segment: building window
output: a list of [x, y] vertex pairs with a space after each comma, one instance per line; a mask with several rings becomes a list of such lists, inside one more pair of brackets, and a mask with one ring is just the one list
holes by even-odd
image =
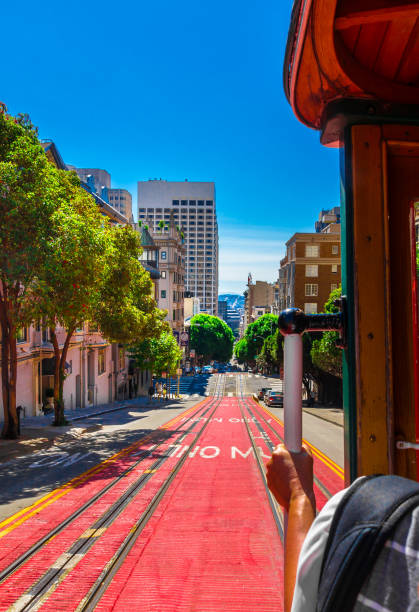
[[337, 289], [338, 285], [334, 283], [332, 283], [330, 287], [331, 287], [331, 292], [335, 291]]
[[317, 303], [305, 303], [304, 306], [304, 310], [305, 314], [316, 314], [317, 312]]
[[337, 245], [332, 245], [332, 254], [334, 255], [338, 255], [339, 253], [339, 246]]
[[166, 260], [167, 258], [167, 252], [165, 251], [161, 251], [160, 256], [162, 260]]
[[338, 271], [338, 265], [336, 264], [332, 264], [331, 269], [332, 267], [332, 273], [337, 273]]
[[194, 206], [196, 205], [196, 201], [194, 200], [190, 200], [189, 203], [190, 206]]
[[25, 327], [21, 327], [23, 328], [19, 328], [16, 332], [16, 339], [17, 343], [22, 343], [27, 341], [27, 328]]
[[173, 310], [173, 320], [176, 321], [176, 310]]
[[173, 206], [179, 206], [179, 200], [173, 200], [172, 202]]
[[213, 205], [213, 201], [211, 200], [207, 200], [206, 202], [206, 206], [211, 206]]
[[188, 203], [187, 200], [181, 200], [181, 205], [183, 206], [187, 206]]
[[161, 298], [164, 299], [166, 298], [166, 290], [161, 290]]
[[305, 268], [305, 276], [308, 277], [317, 277], [318, 275], [318, 265], [316, 264], [312, 265], [306, 265]]
[[204, 206], [204, 201], [202, 200], [198, 200], [198, 206]]
[[166, 278], [166, 271], [161, 271], [161, 278], [164, 279]]
[[99, 349], [98, 352], [98, 375], [100, 375], [104, 373], [106, 369], [105, 350], [106, 349]]
[[319, 245], [306, 245], [305, 248], [305, 257], [319, 257]]
[[305, 284], [305, 296], [318, 296], [318, 284]]

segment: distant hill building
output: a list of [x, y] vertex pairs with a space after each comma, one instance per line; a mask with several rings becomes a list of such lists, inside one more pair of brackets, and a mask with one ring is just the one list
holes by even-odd
[[239, 329], [241, 317], [240, 311], [233, 309], [227, 309], [226, 317], [225, 321], [233, 331], [234, 332]]
[[228, 304], [227, 301], [220, 301], [219, 299], [218, 304], [218, 316], [225, 321], [226, 321], [227, 313], [227, 308]]

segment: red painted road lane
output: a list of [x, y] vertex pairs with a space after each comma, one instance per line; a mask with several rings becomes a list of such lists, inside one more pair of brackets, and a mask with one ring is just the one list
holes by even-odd
[[[41, 609], [45, 611], [59, 612], [73, 611], [87, 593], [105, 566], [112, 558], [124, 540], [129, 534], [134, 524], [138, 521], [177, 463], [178, 448], [173, 448], [174, 441], [170, 439], [169, 444], [157, 449], [154, 460], [162, 455], [170, 456], [158, 469], [151, 479], [141, 491], [130, 503], [112, 524], [98, 537], [88, 553], [84, 556], [64, 579], [43, 605]], [[203, 426], [200, 422], [191, 433], [187, 435], [184, 441], [184, 445], [189, 445], [193, 442], [197, 430]]]
[[[181, 455], [188, 453], [189, 457], [145, 528], [96, 609], [101, 610], [126, 610], [131, 608], [155, 612], [190, 611], [282, 610], [282, 574], [283, 550], [260, 473], [254, 457], [237, 398], [224, 398], [194, 449], [189, 448], [194, 436], [190, 434], [174, 451], [137, 496], [111, 525], [101, 533], [89, 551], [79, 560], [39, 609], [64, 612], [75, 610], [169, 474]], [[128, 487], [141, 472], [151, 467], [155, 458], [151, 455], [66, 528], [0, 586], [0, 610], [5, 610], [23, 594], [66, 551]], [[69, 491], [60, 499], [42, 509], [13, 532], [15, 541], [22, 544], [22, 532], [34, 541], [40, 539], [39, 527], [47, 532], [65, 516], [70, 514], [136, 460], [135, 452], [151, 446], [151, 441], [131, 446], [110, 466], [101, 467], [100, 474], [87, 475], [86, 482]], [[317, 450], [314, 456], [315, 474], [332, 495], [344, 486], [337, 467]], [[283, 438], [283, 427], [272, 414], [248, 397], [245, 401], [263, 426], [262, 415], [269, 420], [276, 432], [264, 427], [274, 445]], [[206, 401], [194, 410], [185, 411], [176, 422], [176, 438], [190, 425], [189, 416], [196, 423], [195, 432], [200, 428], [210, 414], [202, 415], [210, 402]], [[256, 424], [249, 418], [249, 426], [266, 462], [270, 455], [270, 451]], [[326, 502], [326, 494], [317, 486], [316, 493], [319, 508]], [[178, 440], [171, 438], [156, 454], [161, 454], [170, 444], [175, 445]], [[0, 543], [7, 542], [11, 557], [10, 538], [4, 537]], [[23, 541], [26, 550], [32, 542]], [[250, 417], [245, 407], [245, 417]]]
[[[26, 550], [85, 503], [139, 459], [139, 454], [150, 447], [150, 441], [142, 441], [129, 447], [109, 466], [105, 465], [99, 473], [87, 473], [85, 479], [81, 478], [81, 482], [59, 499], [43, 506], [22, 524], [1, 539], [1, 552], [0, 569], [3, 569], [16, 559]], [[11, 595], [17, 591], [21, 593], [36, 580], [49, 565], [53, 561], [78, 537], [105, 511], [154, 460], [150, 457], [145, 459], [131, 472], [114, 486], [92, 506], [60, 533], [34, 557], [29, 561], [9, 579], [0, 586], [0, 602], [4, 603], [6, 594]], [[166, 444], [174, 444], [188, 426], [185, 415], [185, 423], [178, 426]], [[187, 410], [184, 414], [201, 415], [209, 403], [202, 405], [192, 412]], [[3, 529], [15, 525], [13, 521]], [[20, 515], [16, 520], [22, 520]]]
[[145, 612], [203, 611], [207, 612], [224, 611], [233, 612], [247, 610], [269, 612], [282, 610], [282, 595], [283, 550], [274, 519], [267, 501], [267, 495], [254, 456], [248, 452], [250, 441], [245, 425], [242, 421], [237, 399], [230, 398], [223, 401], [199, 442], [200, 448], [186, 463], [139, 539], [96, 608], [97, 611], [140, 609]]

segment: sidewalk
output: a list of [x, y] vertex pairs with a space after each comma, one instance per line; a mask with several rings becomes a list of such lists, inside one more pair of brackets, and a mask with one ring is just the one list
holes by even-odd
[[344, 426], [344, 414], [342, 408], [330, 407], [303, 407], [303, 411], [316, 417], [342, 427]]
[[65, 410], [64, 414], [69, 424], [61, 427], [56, 427], [52, 425], [54, 417], [52, 413], [47, 415], [26, 417], [21, 418], [21, 434], [18, 440], [4, 440], [0, 438], [0, 462], [47, 448], [58, 442], [70, 441], [80, 437], [86, 433], [98, 429], [102, 426], [96, 422], [89, 424], [87, 418], [114, 412], [135, 406], [146, 410], [152, 407], [169, 407], [174, 399], [165, 402], [155, 399], [150, 402], [148, 398], [142, 396], [131, 399], [74, 410]]

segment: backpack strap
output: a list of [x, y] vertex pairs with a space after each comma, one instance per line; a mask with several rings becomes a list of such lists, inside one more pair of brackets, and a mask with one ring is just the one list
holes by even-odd
[[386, 540], [391, 536], [400, 520], [412, 509], [419, 504], [419, 483], [397, 476], [386, 476], [379, 475], [358, 479], [348, 490], [340, 502], [332, 522], [324, 557], [319, 583], [317, 606], [317, 612], [348, 612], [352, 610], [362, 585], [372, 568]]

